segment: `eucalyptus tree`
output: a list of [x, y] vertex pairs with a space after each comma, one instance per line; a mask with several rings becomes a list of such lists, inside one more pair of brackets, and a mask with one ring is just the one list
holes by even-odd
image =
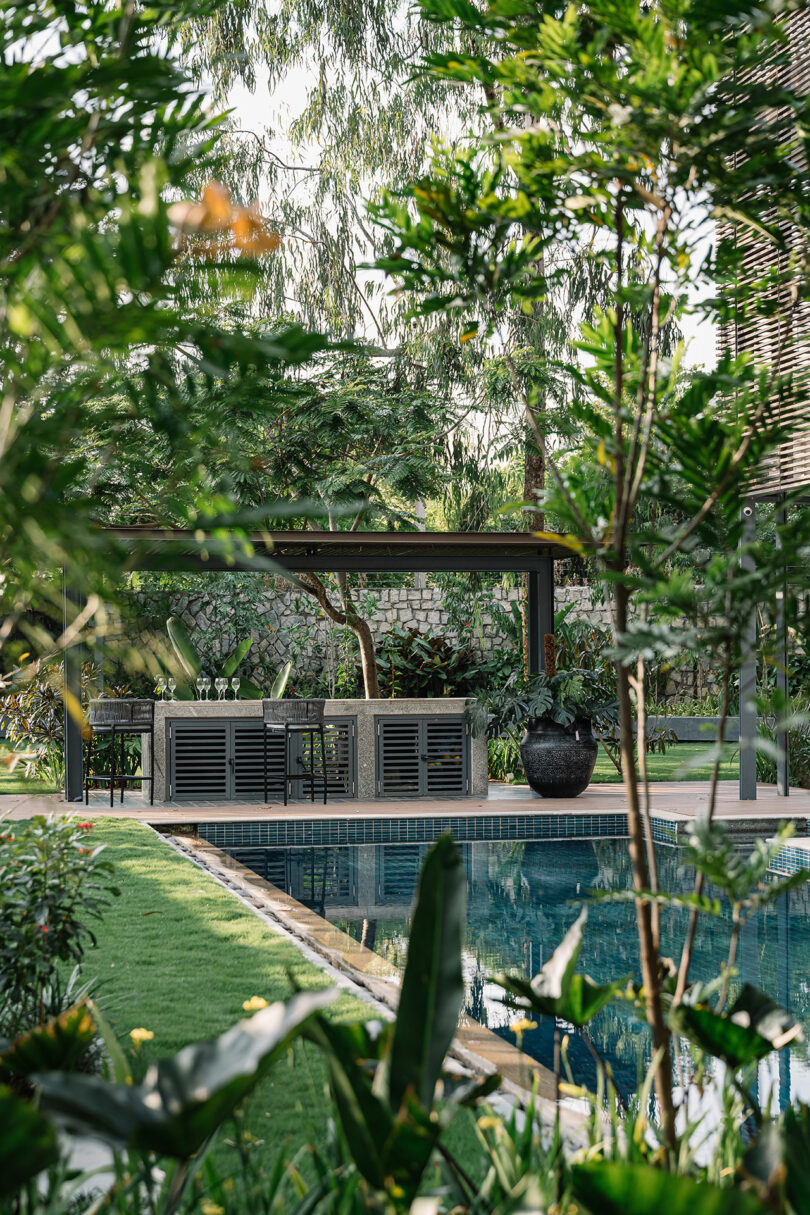
[[[781, 282], [796, 315], [806, 294], [810, 191], [804, 145], [810, 108], [806, 99], [756, 69], [786, 55], [780, 4], [764, 8], [748, 0], [706, 6], [703, 0], [576, 0], [560, 13], [540, 0], [493, 0], [481, 9], [465, 0], [420, 0], [424, 17], [462, 29], [494, 53], [432, 54], [425, 73], [440, 80], [479, 84], [488, 95], [494, 135], [440, 152], [433, 170], [414, 182], [408, 197], [390, 196], [379, 212], [395, 245], [381, 265], [431, 313], [447, 311], [468, 318], [466, 332], [491, 341], [509, 307], [534, 310], [551, 295], [566, 263], [551, 250], [588, 246], [605, 273], [610, 303], [583, 326], [578, 346], [583, 361], [567, 368], [579, 388], [574, 406], [586, 432], [583, 459], [564, 468], [550, 449], [532, 404], [543, 368], [523, 382], [507, 345], [503, 356], [550, 476], [539, 504], [562, 520], [571, 550], [591, 556], [606, 583], [616, 632], [621, 741], [642, 973], [640, 993], [653, 1039], [655, 1080], [664, 1146], [675, 1149], [670, 1027], [686, 993], [698, 898], [676, 977], [665, 981], [659, 950], [659, 889], [641, 737], [635, 754], [633, 695], [642, 707], [646, 657], [673, 657], [685, 647], [713, 655], [723, 678], [725, 716], [732, 671], [745, 650], [748, 622], [756, 604], [776, 595], [787, 563], [803, 569], [808, 526], [806, 513], [778, 532], [783, 551], [750, 542], [740, 512], [757, 466], [789, 432], [772, 406], [789, 387], [777, 351], [771, 365], [759, 367], [750, 356], [723, 356], [716, 370], [680, 377], [677, 358], [663, 357], [661, 332], [695, 285], [704, 288], [701, 304], [691, 304], [706, 320], [769, 311], [768, 289]], [[751, 282], [740, 269], [750, 241], [762, 241], [780, 255], [767, 279]], [[672, 558], [699, 546], [703, 556], [685, 571]], [[704, 236], [712, 221], [725, 224], [707, 255]], [[633, 617], [631, 606], [654, 608], [654, 618]], [[707, 816], [713, 817], [719, 747]]]
[[[165, 442], [167, 453], [187, 455], [194, 438], [187, 424], [201, 385], [213, 378], [236, 385], [248, 375], [304, 359], [323, 342], [293, 327], [280, 334], [246, 336], [189, 305], [183, 290], [182, 255], [168, 209], [216, 164], [217, 126], [202, 95], [191, 84], [175, 53], [179, 31], [193, 7], [182, 2], [147, 6], [96, 0], [67, 5], [46, 0], [12, 0], [4, 6], [0, 38], [0, 553], [1, 647], [34, 601], [58, 608], [54, 571], [66, 566], [90, 600], [61, 640], [72, 640], [90, 624], [125, 556], [101, 531], [92, 493], [81, 496], [77, 490], [120, 463], [119, 442], [129, 424], [138, 419]], [[271, 242], [258, 216], [228, 213], [207, 238], [206, 264], [231, 293], [248, 290], [253, 279], [243, 259]], [[199, 527], [234, 504], [182, 494], [182, 486], [174, 508]], [[103, 450], [82, 449], [89, 426], [103, 423], [107, 440]], [[37, 631], [34, 640], [47, 646], [48, 638]], [[209, 205], [199, 204], [204, 222]]]

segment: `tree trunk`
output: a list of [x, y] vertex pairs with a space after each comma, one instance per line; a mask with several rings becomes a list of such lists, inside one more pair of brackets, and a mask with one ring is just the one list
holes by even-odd
[[[635, 905], [641, 958], [642, 979], [646, 1006], [646, 1017], [650, 1027], [654, 1052], [662, 1051], [655, 1073], [655, 1084], [666, 1146], [673, 1149], [675, 1144], [675, 1116], [672, 1091], [671, 1035], [663, 1014], [658, 953], [655, 947], [650, 903], [637, 900]], [[628, 806], [628, 824], [635, 891], [648, 889], [650, 883], [635, 763], [635, 743], [629, 670], [621, 663], [616, 663], [622, 770]], [[627, 631], [629, 594], [626, 586], [616, 583], [613, 589], [614, 625], [616, 640]]]
[[[526, 427], [524, 454], [524, 478], [523, 495], [524, 501], [533, 503], [537, 501], [537, 494], [545, 488], [545, 465], [542, 453], [537, 450], [530, 429]], [[524, 573], [521, 578], [523, 661], [524, 676], [527, 680], [529, 676], [528, 583], [528, 576]], [[527, 531], [544, 531], [544, 514], [540, 509], [533, 509], [524, 512], [524, 526]]]
[[315, 575], [307, 573], [300, 576], [299, 582], [302, 588], [316, 600], [326, 616], [337, 624], [349, 627], [358, 639], [366, 699], [381, 699], [373, 635], [367, 621], [360, 616], [352, 599], [345, 574], [337, 574], [342, 610], [338, 609], [330, 600], [326, 587], [322, 581]]

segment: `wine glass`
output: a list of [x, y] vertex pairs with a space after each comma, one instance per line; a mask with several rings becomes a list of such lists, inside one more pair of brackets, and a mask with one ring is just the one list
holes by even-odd
[[202, 682], [203, 682], [204, 699], [208, 701], [209, 697], [209, 693], [211, 686], [211, 678], [207, 676], [203, 676]]
[[171, 701], [175, 701], [174, 692], [176, 688], [176, 681], [173, 677], [169, 677], [167, 685], [169, 694], [168, 699]]
[[156, 684], [156, 694], [159, 699], [163, 700], [166, 688], [166, 679], [162, 676], [158, 676]]
[[221, 677], [215, 678], [214, 685], [218, 695], [218, 700], [224, 700], [225, 692], [227, 685], [227, 680]]
[[201, 701], [203, 698], [202, 694], [205, 683], [205, 677], [201, 672], [196, 679], [196, 686], [198, 694], [198, 701]]
[[241, 682], [240, 677], [234, 676], [231, 680], [231, 685], [234, 694], [233, 699], [238, 701], [239, 697], [238, 695]]

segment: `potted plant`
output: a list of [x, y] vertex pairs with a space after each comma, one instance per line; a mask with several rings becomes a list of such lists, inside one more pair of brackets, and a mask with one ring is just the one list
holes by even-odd
[[520, 756], [529, 786], [543, 797], [574, 798], [588, 786], [594, 769], [598, 748], [593, 726], [602, 729], [616, 721], [616, 702], [612, 690], [606, 687], [599, 672], [578, 668], [556, 671], [553, 635], [546, 635], [546, 672], [524, 678], [521, 672], [512, 674], [502, 686], [468, 705], [467, 716], [472, 733], [477, 736], [486, 728], [489, 738], [511, 737], [516, 749], [519, 741]]

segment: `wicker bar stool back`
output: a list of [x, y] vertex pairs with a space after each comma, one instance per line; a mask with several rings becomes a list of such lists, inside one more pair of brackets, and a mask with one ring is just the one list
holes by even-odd
[[[320, 740], [321, 774], [323, 785], [323, 803], [327, 804], [328, 788], [324, 726], [325, 699], [299, 699], [279, 700], [263, 699], [262, 706], [264, 727], [263, 748], [264, 772], [264, 799], [266, 804], [269, 800], [268, 740], [271, 731], [283, 732], [283, 804], [287, 806], [290, 784], [300, 780], [310, 780], [310, 801], [315, 801], [315, 769], [314, 738], [317, 733]], [[302, 767], [300, 772], [290, 772], [290, 758], [289, 751], [290, 735], [309, 736], [309, 767], [304, 766], [303, 757], [298, 760]]]
[[[110, 783], [110, 805], [114, 805], [114, 787], [117, 779], [120, 783], [122, 804], [126, 782], [137, 781], [150, 786], [150, 805], [154, 798], [154, 700], [127, 698], [91, 699], [88, 711], [88, 723], [89, 731], [85, 761], [85, 802], [89, 805], [90, 772], [93, 754], [93, 746], [96, 736], [107, 736], [111, 737], [110, 754], [110, 771], [106, 773], [93, 773], [96, 782]], [[125, 736], [134, 734], [149, 736], [149, 775], [126, 775], [125, 770]], [[121, 754], [120, 773], [116, 773], [116, 740], [121, 737]]]

